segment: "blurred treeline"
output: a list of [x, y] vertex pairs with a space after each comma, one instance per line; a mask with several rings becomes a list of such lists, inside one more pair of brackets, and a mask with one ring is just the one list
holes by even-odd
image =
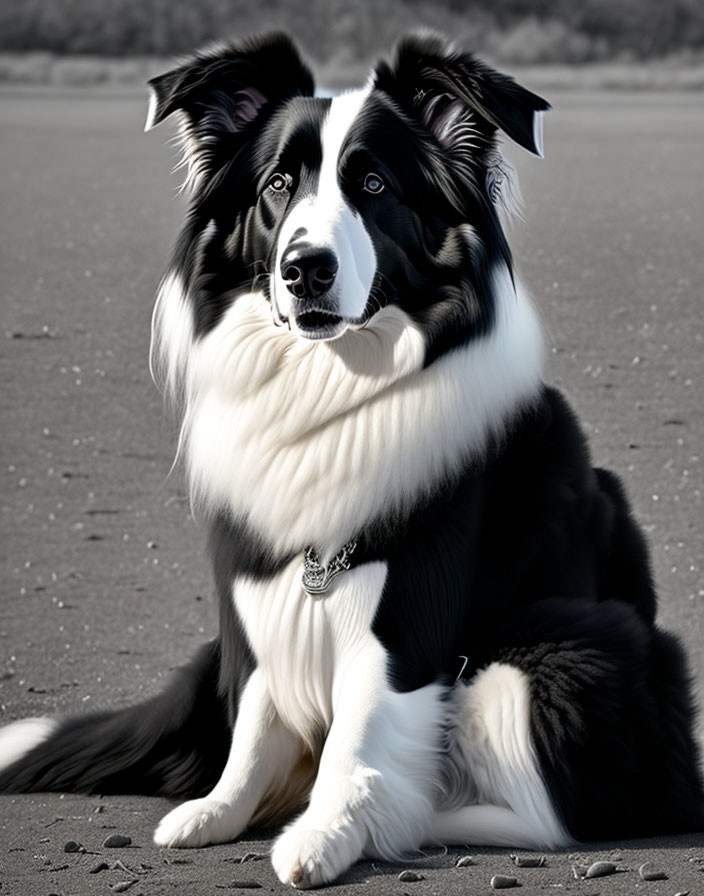
[[399, 34], [408, 28], [430, 26], [501, 61], [520, 63], [576, 63], [612, 60], [639, 60], [704, 49], [704, 0], [449, 0], [304, 0], [77, 0], [0, 0], [0, 51], [46, 51], [58, 54], [87, 54], [117, 56], [177, 54], [217, 39], [232, 38], [278, 26], [292, 31], [307, 51], [322, 64], [353, 65], [387, 49]]

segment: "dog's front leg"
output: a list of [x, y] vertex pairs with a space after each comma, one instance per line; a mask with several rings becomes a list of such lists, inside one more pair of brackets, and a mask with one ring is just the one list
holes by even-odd
[[197, 847], [234, 840], [247, 827], [265, 794], [280, 781], [284, 781], [300, 756], [300, 746], [294, 735], [283, 726], [272, 705], [263, 675], [259, 670], [254, 670], [243, 690], [233, 734], [229, 757], [220, 779], [213, 790], [204, 798], [189, 801], [179, 806], [164, 817], [155, 831], [154, 840], [158, 845], [174, 847]]
[[333, 698], [333, 720], [323, 751], [308, 809], [278, 838], [271, 855], [274, 868], [281, 881], [299, 888], [309, 888], [333, 881], [363, 855], [391, 859], [419, 846], [426, 833], [437, 784], [438, 753], [442, 716], [441, 687], [431, 686], [406, 694], [392, 692], [386, 680], [386, 652], [371, 635], [368, 643], [335, 679]]

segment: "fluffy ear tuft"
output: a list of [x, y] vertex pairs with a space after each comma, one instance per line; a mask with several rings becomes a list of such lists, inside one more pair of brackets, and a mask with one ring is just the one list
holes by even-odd
[[[451, 139], [454, 130], [464, 137], [465, 145], [477, 146], [466, 137], [471, 128], [476, 138], [489, 144], [496, 130], [500, 129], [528, 151], [542, 156], [542, 113], [551, 107], [545, 100], [517, 84], [513, 79], [494, 70], [471, 54], [456, 49], [440, 37], [425, 35], [404, 37], [397, 45], [391, 64], [381, 62], [375, 72], [375, 85], [396, 100], [406, 112], [416, 117], [443, 143]], [[464, 127], [458, 130], [458, 125], [464, 121]]]
[[148, 81], [151, 92], [149, 111], [145, 130], [151, 129], [177, 110], [185, 113], [191, 125], [196, 125], [215, 110], [224, 129], [236, 131], [255, 119], [260, 108], [267, 103], [279, 102], [297, 95], [312, 95], [314, 90], [313, 76], [288, 36], [282, 33], [273, 33], [236, 45], [224, 45], [200, 52], [182, 66]]

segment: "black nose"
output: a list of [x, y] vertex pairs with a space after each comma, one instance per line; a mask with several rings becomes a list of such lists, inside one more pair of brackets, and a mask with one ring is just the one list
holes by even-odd
[[281, 266], [281, 273], [287, 288], [293, 295], [300, 299], [315, 299], [330, 289], [335, 279], [338, 268], [338, 260], [332, 251], [326, 248], [299, 245], [288, 248], [282, 259]]

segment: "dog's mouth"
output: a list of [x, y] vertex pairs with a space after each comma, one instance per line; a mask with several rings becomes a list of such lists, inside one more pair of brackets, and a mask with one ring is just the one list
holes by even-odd
[[338, 304], [336, 300], [326, 301], [324, 296], [314, 303], [309, 300], [295, 300], [284, 315], [280, 312], [274, 299], [270, 299], [275, 324], [286, 326], [303, 338], [309, 340], [334, 340], [350, 329], [360, 329], [366, 326], [371, 316], [365, 308], [365, 314], [358, 318], [351, 318], [338, 313]]
[[307, 339], [323, 339], [338, 335], [344, 324], [344, 319], [339, 315], [323, 309], [310, 309], [294, 315], [295, 328]]

